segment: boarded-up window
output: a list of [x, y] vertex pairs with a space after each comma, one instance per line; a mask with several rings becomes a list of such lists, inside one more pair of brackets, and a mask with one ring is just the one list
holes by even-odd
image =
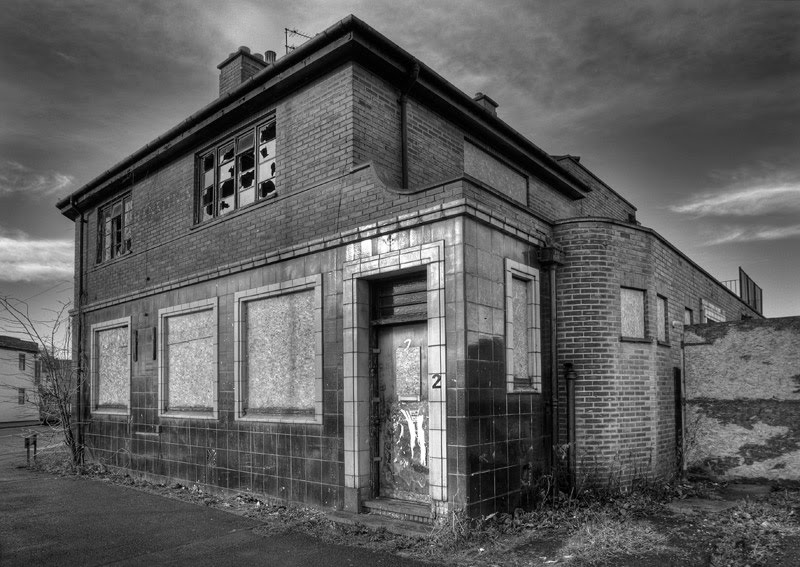
[[252, 301], [245, 303], [246, 317], [247, 350], [246, 411], [276, 414], [296, 413], [313, 414], [315, 399], [315, 345], [313, 292], [309, 290]]
[[663, 343], [667, 343], [669, 339], [668, 333], [667, 300], [661, 296], [657, 296], [657, 340]]
[[527, 204], [527, 195], [528, 187], [527, 178], [511, 167], [470, 142], [464, 141], [464, 161], [465, 173], [492, 187], [507, 196], [523, 204]]
[[541, 361], [539, 311], [539, 292], [538, 271], [537, 269], [506, 259], [506, 342], [507, 386], [509, 392], [527, 391], [541, 392]]
[[319, 275], [271, 285], [236, 294], [237, 309], [235, 327], [237, 335], [237, 383], [238, 419], [321, 421], [321, 292]]
[[620, 291], [621, 301], [621, 336], [629, 338], [645, 338], [645, 292], [642, 290], [622, 287]]
[[92, 359], [93, 364], [92, 411], [101, 413], [109, 412], [113, 413], [128, 412], [130, 396], [130, 359], [129, 355], [130, 335], [130, 318], [125, 318], [98, 324], [92, 326]]
[[725, 322], [726, 318], [722, 308], [715, 304], [705, 299], [701, 299], [702, 319], [702, 323], [715, 322]]
[[692, 325], [694, 322], [693, 310], [688, 307], [684, 309], [684, 324], [687, 325]]
[[217, 409], [217, 326], [216, 299], [161, 310], [159, 314], [160, 322], [160, 400], [159, 407], [161, 415], [213, 418]]

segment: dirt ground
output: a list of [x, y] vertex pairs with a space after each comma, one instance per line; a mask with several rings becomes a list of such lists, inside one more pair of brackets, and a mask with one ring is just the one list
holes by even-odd
[[[79, 473], [89, 481], [109, 482], [246, 516], [264, 523], [257, 531], [266, 535], [286, 531], [302, 532], [326, 542], [384, 551], [441, 565], [535, 567], [551, 565], [643, 567], [758, 566], [794, 567], [800, 564], [800, 492], [798, 488], [718, 484], [711, 482], [685, 482], [644, 487], [631, 493], [587, 492], [576, 498], [561, 494], [542, 494], [542, 505], [532, 511], [470, 519], [455, 515], [442, 521], [420, 536], [399, 535], [357, 523], [348, 525], [333, 521], [323, 510], [271, 504], [252, 494], [211, 494], [195, 486], [154, 484], [92, 464]], [[77, 474], [54, 454], [39, 458], [40, 467], [54, 474]]]

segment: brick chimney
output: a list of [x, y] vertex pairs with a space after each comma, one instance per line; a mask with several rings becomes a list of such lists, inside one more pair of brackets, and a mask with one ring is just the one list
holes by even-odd
[[479, 92], [472, 98], [491, 115], [497, 117], [497, 111], [498, 103], [496, 102], [488, 96], [480, 92]]
[[[257, 73], [263, 69], [269, 64], [260, 53], [251, 54], [250, 49], [244, 46], [240, 46], [236, 52], [232, 53], [221, 63], [216, 67], [220, 70], [219, 83], [219, 95], [222, 96], [230, 92]], [[273, 52], [267, 52], [268, 57]], [[274, 53], [272, 59], [270, 63], [274, 61]]]

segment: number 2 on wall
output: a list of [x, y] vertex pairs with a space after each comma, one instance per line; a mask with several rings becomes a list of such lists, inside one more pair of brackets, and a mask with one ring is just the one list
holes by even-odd
[[433, 374], [432, 379], [433, 380], [432, 387], [434, 389], [441, 389], [441, 375], [437, 373], [438, 374]]

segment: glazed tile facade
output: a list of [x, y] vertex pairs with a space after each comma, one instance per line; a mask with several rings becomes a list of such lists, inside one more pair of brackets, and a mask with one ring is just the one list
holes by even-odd
[[[746, 305], [653, 232], [636, 224], [635, 208], [569, 156], [554, 159], [507, 126], [492, 113], [353, 16], [274, 63], [240, 49], [222, 65], [220, 98], [162, 138], [160, 146], [144, 148], [58, 205], [76, 224], [76, 269], [81, 269], [75, 343], [84, 351], [83, 370], [95, 378], [81, 396], [89, 457], [138, 474], [353, 512], [391, 508], [400, 499], [407, 517], [431, 519], [461, 509], [474, 516], [531, 504], [535, 477], [548, 473], [567, 447], [573, 475], [622, 467], [627, 479], [637, 471], [664, 478], [675, 471], [676, 435], [672, 373], [680, 358], [677, 330], [656, 327], [710, 301], [731, 318], [753, 313]], [[638, 341], [626, 341], [621, 312], [627, 287], [642, 292]], [[567, 365], [578, 374], [573, 398], [564, 377]], [[114, 202], [131, 204], [114, 215]], [[404, 103], [397, 97], [411, 83]]]

